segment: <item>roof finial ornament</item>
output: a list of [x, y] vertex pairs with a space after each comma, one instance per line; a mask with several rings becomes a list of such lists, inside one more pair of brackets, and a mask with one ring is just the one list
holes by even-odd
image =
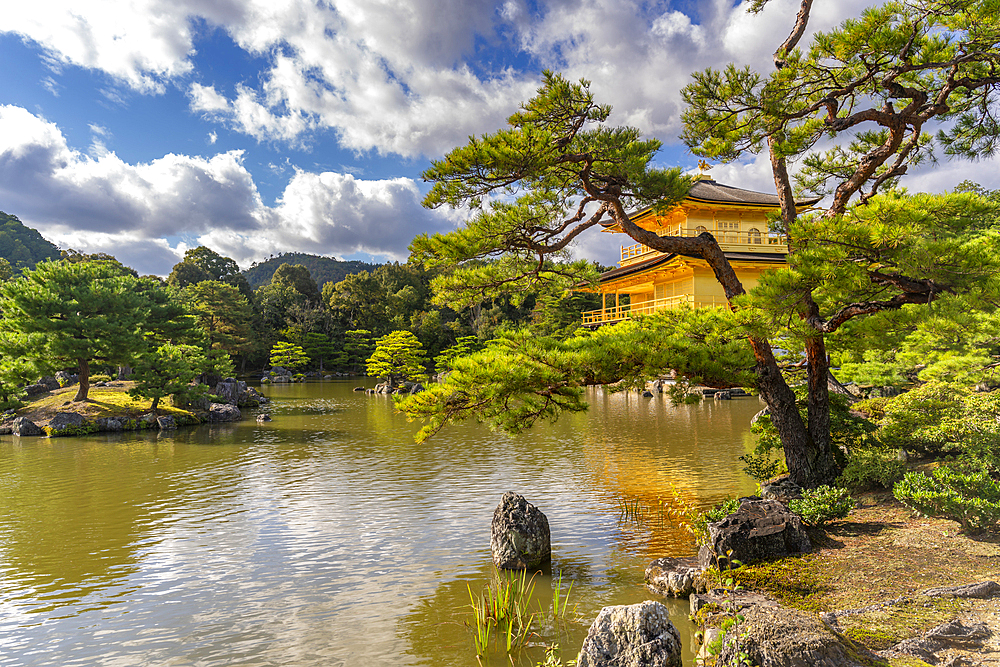
[[713, 167], [702, 158], [698, 163], [699, 172], [697, 180], [713, 180], [711, 176], [708, 172]]

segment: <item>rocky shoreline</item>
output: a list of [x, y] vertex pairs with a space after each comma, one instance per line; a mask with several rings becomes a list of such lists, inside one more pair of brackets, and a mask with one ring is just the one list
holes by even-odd
[[[810, 533], [817, 548], [752, 560], [750, 541], [796, 543], [798, 529], [789, 523], [779, 531], [765, 513], [749, 516], [764, 501], [745, 499], [736, 522], [733, 514], [713, 526], [712, 551], [730, 551], [730, 559], [746, 559], [747, 566], [719, 571], [703, 552], [700, 558], [661, 558], [652, 562], [644, 573], [648, 589], [660, 595], [690, 599], [691, 620], [699, 626], [703, 640], [697, 664], [732, 665], [741, 654], [759, 667], [818, 665], [827, 667], [956, 665], [1000, 665], [1000, 549], [995, 534], [970, 539], [944, 520], [910, 517], [887, 497], [880, 497], [866, 514], [890, 514], [894, 521], [850, 521]], [[880, 566], [893, 557], [880, 548], [882, 541], [907, 542], [931, 525], [950, 538], [952, 550], [972, 550], [965, 557], [931, 558], [929, 554], [940, 551], [939, 545], [910, 546], [926, 554], [924, 561], [937, 569], [911, 578], [939, 585], [914, 590], [911, 582], [886, 578]], [[720, 541], [720, 524], [742, 523], [752, 539], [731, 551], [734, 540]], [[707, 647], [718, 639], [723, 622], [738, 615], [744, 619], [729, 631], [712, 656]], [[834, 606], [854, 599], [866, 603], [856, 607]], [[891, 588], [905, 589], [897, 596]], [[803, 597], [803, 589], [816, 591]]]
[[[257, 408], [267, 403], [268, 399], [242, 381], [231, 378], [223, 379], [214, 386], [212, 393], [224, 402], [212, 402], [205, 398], [185, 408], [166, 408], [155, 411], [149, 410], [122, 409], [112, 414], [90, 415], [90, 402], [75, 404], [67, 400], [55, 410], [42, 410], [37, 407], [42, 398], [74, 391], [75, 376], [60, 377], [54, 376], [43, 378], [33, 385], [29, 385], [27, 393], [35, 399], [33, 403], [16, 411], [9, 411], [0, 418], [0, 435], [55, 437], [84, 435], [96, 433], [150, 430], [172, 430], [182, 426], [239, 421], [244, 418], [243, 410]], [[131, 384], [127, 381], [95, 382], [91, 390], [110, 390], [115, 393], [126, 393]]]

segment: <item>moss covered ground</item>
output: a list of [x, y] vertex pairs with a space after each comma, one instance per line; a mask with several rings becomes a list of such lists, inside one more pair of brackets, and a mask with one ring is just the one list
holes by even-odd
[[[988, 580], [1000, 581], [1000, 536], [990, 533], [973, 536], [962, 534], [954, 521], [917, 516], [886, 493], [865, 495], [847, 519], [827, 525], [824, 530], [813, 530], [810, 535], [816, 548], [812, 554], [744, 567], [734, 572], [735, 579], [746, 588], [768, 593], [786, 606], [813, 612], [870, 609], [838, 618], [844, 634], [873, 650], [883, 650], [906, 638], [917, 636], [942, 623], [957, 618], [967, 621], [985, 622], [993, 628], [994, 636], [978, 660], [982, 665], [1000, 665], [1000, 600], [964, 600], [924, 596], [919, 593], [929, 588], [958, 585]], [[893, 666], [924, 664], [911, 658], [892, 659]]]
[[[115, 386], [101, 387], [90, 386], [87, 401], [73, 402], [78, 386], [69, 386], [40, 395], [23, 407], [17, 410], [17, 415], [25, 417], [42, 427], [46, 427], [55, 414], [61, 412], [73, 412], [82, 415], [89, 421], [101, 418], [115, 418], [123, 421], [134, 420], [150, 412], [151, 401], [147, 399], [134, 399], [127, 393], [134, 383], [130, 382], [114, 382]], [[156, 412], [157, 415], [172, 415], [179, 424], [196, 423], [200, 421], [193, 412], [172, 406], [168, 401], [161, 400]]]

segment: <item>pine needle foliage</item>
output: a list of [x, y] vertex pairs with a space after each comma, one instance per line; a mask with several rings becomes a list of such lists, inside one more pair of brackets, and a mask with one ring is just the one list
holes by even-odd
[[564, 413], [584, 410], [583, 390], [586, 385], [614, 385], [618, 390], [637, 387], [666, 368], [673, 368], [692, 381], [724, 387], [748, 386], [753, 383], [754, 360], [730, 313], [723, 310], [694, 311], [666, 311], [638, 320], [631, 320], [561, 340], [536, 336], [527, 330], [510, 332], [488, 343], [486, 349], [452, 360], [452, 371], [443, 382], [431, 385], [424, 392], [404, 398], [397, 404], [409, 417], [427, 421], [417, 436], [419, 441], [434, 434], [447, 424], [472, 418], [511, 433], [521, 432], [539, 420], [554, 420]]
[[418, 382], [427, 380], [425, 356], [423, 346], [414, 334], [405, 330], [399, 330], [391, 333], [377, 340], [374, 351], [367, 361], [367, 375], [387, 379], [392, 387], [401, 381], [411, 381]]
[[547, 70], [537, 94], [508, 119], [508, 128], [470, 139], [468, 144], [455, 149], [424, 172], [424, 179], [434, 184], [424, 201], [425, 206], [469, 207], [473, 217], [461, 228], [453, 233], [417, 236], [410, 246], [413, 257], [428, 267], [450, 270], [433, 281], [437, 302], [466, 306], [504, 289], [515, 297], [533, 292], [558, 295], [579, 282], [592, 282], [597, 276], [589, 262], [568, 262], [567, 248], [580, 233], [635, 207], [657, 206], [670, 207], [684, 197], [691, 183], [678, 169], [656, 169], [650, 164], [661, 143], [656, 139], [643, 139], [636, 128], [605, 126], [612, 107], [595, 103], [588, 81], [573, 82]]

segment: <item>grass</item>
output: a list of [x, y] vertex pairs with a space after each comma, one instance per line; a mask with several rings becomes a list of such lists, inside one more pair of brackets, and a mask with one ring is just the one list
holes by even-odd
[[[41, 396], [17, 411], [18, 416], [26, 417], [43, 428], [58, 412], [72, 412], [80, 414], [90, 421], [101, 418], [114, 418], [124, 421], [137, 420], [139, 416], [149, 413], [151, 401], [147, 399], [133, 399], [127, 392], [134, 384], [130, 382], [122, 382], [120, 387], [90, 387], [87, 401], [76, 402], [72, 400], [76, 394], [78, 386], [65, 387]], [[169, 415], [174, 417], [178, 424], [198, 423], [197, 415], [190, 411], [168, 405], [162, 399], [155, 413], [162, 415]]]
[[529, 580], [524, 570], [518, 571], [495, 570], [493, 581], [477, 596], [469, 587], [469, 593], [474, 621], [471, 626], [477, 657], [481, 658], [500, 644], [508, 654], [525, 645], [536, 613], [529, 612], [529, 604], [535, 588], [534, 574]]
[[467, 585], [473, 619], [465, 623], [472, 633], [477, 659], [481, 662], [489, 653], [504, 652], [509, 656], [526, 646], [530, 638], [539, 634], [535, 630], [546, 633], [556, 624], [566, 621], [570, 608], [569, 601], [573, 586], [572, 580], [567, 587], [561, 571], [555, 580], [551, 608], [546, 608], [535, 596], [535, 575], [528, 577], [526, 571], [494, 570], [493, 579], [478, 595]]

